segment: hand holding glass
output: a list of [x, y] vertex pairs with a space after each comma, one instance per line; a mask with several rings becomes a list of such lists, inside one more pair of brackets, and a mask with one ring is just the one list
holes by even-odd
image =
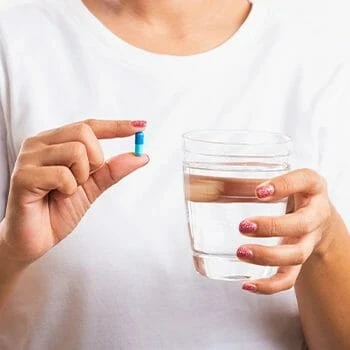
[[256, 196], [255, 190], [257, 186], [273, 177], [284, 174], [290, 170], [290, 162], [292, 143], [288, 136], [276, 133], [252, 131], [216, 130], [200, 130], [187, 133], [183, 136], [184, 144], [184, 182], [188, 221], [195, 268], [201, 274], [210, 278], [224, 280], [241, 280], [255, 278], [269, 277], [275, 273], [276, 268], [249, 264], [238, 259], [235, 252], [242, 245], [251, 243], [271, 246], [279, 244], [279, 238], [257, 238], [243, 236], [239, 231], [239, 224], [246, 218], [254, 216], [271, 216], [282, 215], [286, 214], [287, 198], [277, 202], [261, 202]]

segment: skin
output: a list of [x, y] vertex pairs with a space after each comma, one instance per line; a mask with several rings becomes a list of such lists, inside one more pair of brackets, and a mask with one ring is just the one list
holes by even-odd
[[44, 132], [28, 139], [23, 142], [11, 179], [6, 216], [0, 224], [0, 306], [4, 304], [7, 297], [12, 291], [20, 275], [29, 265], [37, 260], [71, 233], [94, 201], [106, 190], [131, 172], [147, 164], [149, 159], [147, 155], [137, 157], [132, 154], [122, 154], [105, 161], [98, 139], [132, 136], [138, 131], [142, 131], [145, 127], [134, 127], [130, 121], [117, 121], [87, 120]]
[[[283, 176], [277, 177], [262, 185], [272, 186], [274, 190], [273, 194], [265, 198], [260, 198], [261, 201], [272, 201], [287, 197], [293, 197], [294, 207], [291, 213], [278, 217], [251, 217], [246, 220], [255, 224], [255, 229], [249, 233], [245, 232], [248, 236], [263, 237], [282, 237], [282, 245], [275, 247], [267, 247], [256, 245], [247, 245], [238, 249], [237, 254], [245, 261], [260, 265], [280, 266], [276, 275], [271, 278], [258, 280], [247, 283], [242, 287], [254, 293], [267, 294], [272, 294], [295, 287], [303, 329], [310, 349], [335, 349], [344, 350], [350, 348], [350, 323], [348, 317], [350, 309], [350, 261], [348, 252], [350, 248], [350, 236], [345, 224], [328, 198], [326, 181], [317, 173], [309, 169], [300, 169]], [[259, 186], [257, 192], [257, 198], [259, 191]]]
[[[256, 229], [241, 233], [258, 237], [275, 236], [282, 238], [282, 244], [277, 247], [250, 245], [240, 247], [236, 253], [242, 260], [255, 264], [281, 266], [274, 277], [245, 283], [242, 288], [254, 293], [267, 294], [277, 293], [295, 286], [303, 328], [310, 350], [345, 350], [350, 348], [350, 323], [348, 319], [350, 312], [350, 236], [342, 219], [329, 199], [325, 180], [317, 173], [309, 169], [301, 169], [259, 185], [256, 191], [257, 200], [271, 201], [289, 197], [293, 206], [288, 214], [280, 217], [256, 217], [244, 218]], [[0, 270], [0, 305], [5, 303], [6, 297], [13, 289], [23, 270], [68, 235], [77, 224], [89, 206], [102, 192], [132, 171], [146, 164], [149, 158], [135, 158], [131, 154], [118, 156], [104, 164], [97, 138], [127, 136], [141, 129], [130, 128], [130, 122], [118, 123], [113, 128], [106, 122], [90, 122], [67, 127], [36, 136], [23, 144], [12, 178], [6, 215], [0, 226], [0, 266], [7, 266]], [[188, 55], [206, 51], [220, 45], [236, 32], [248, 16], [251, 6], [244, 0], [224, 0], [219, 2], [204, 0], [189, 1], [185, 0], [84, 0], [85, 4], [110, 30], [129, 43], [149, 51], [177, 55]], [[66, 158], [63, 145], [68, 142], [76, 142], [81, 144], [76, 151], [85, 160], [77, 161], [78, 157]], [[214, 183], [214, 187], [207, 191], [209, 198], [216, 198], [216, 192], [226, 189], [219, 183]], [[268, 186], [271, 195], [259, 199], [261, 186]], [[50, 174], [45, 166], [49, 164], [56, 166]], [[48, 149], [53, 141], [56, 146], [56, 151]], [[83, 133], [87, 139], [76, 138]], [[65, 216], [73, 210], [72, 215]], [[194, 187], [202, 185], [194, 183]]]
[[84, 0], [85, 5], [95, 14], [103, 24], [119, 37], [135, 46], [151, 52], [175, 55], [190, 55], [209, 50], [219, 45], [228, 39], [238, 30], [249, 14], [251, 6], [246, 0], [222, 0], [218, 1], [204, 0], [193, 0], [189, 1], [181, 0], [130, 0]]

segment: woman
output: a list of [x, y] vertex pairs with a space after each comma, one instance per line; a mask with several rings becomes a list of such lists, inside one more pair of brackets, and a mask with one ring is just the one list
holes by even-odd
[[[1, 56], [0, 86], [1, 96], [1, 188], [0, 301], [0, 349], [7, 349], [255, 349], [349, 349], [350, 273], [350, 240], [345, 222], [350, 220], [346, 197], [349, 162], [344, 152], [349, 146], [347, 132], [344, 127], [350, 108], [347, 96], [350, 82], [340, 4], [337, 8], [337, 21], [331, 20], [336, 8], [318, 3], [266, 1], [226, 0], [222, 1], [96, 0], [43, 1], [6, 11], [0, 18]], [[278, 218], [243, 218], [242, 233], [263, 236], [283, 236], [288, 243], [273, 249], [252, 245], [241, 247], [236, 254], [244, 261], [255, 264], [280, 266], [278, 273], [270, 279], [245, 282], [241, 288], [235, 283], [211, 281], [194, 274], [188, 246], [182, 195], [181, 154], [181, 133], [198, 128], [260, 129], [286, 133], [293, 138], [298, 169], [284, 176], [272, 179], [263, 192], [267, 201], [288, 196], [295, 199], [294, 212]], [[135, 157], [131, 152], [132, 140], [126, 137], [145, 129], [149, 156]], [[102, 193], [125, 176], [142, 167], [109, 191], [86, 212]]]

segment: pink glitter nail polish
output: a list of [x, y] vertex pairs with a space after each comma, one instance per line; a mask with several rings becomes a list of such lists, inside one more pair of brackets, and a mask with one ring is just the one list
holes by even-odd
[[132, 121], [131, 124], [134, 127], [138, 128], [142, 128], [146, 126], [147, 125], [147, 121], [141, 120], [134, 120], [136, 121]]
[[240, 247], [237, 251], [237, 253], [236, 253], [239, 258], [248, 259], [252, 258], [253, 256], [253, 252], [249, 249], [244, 247]]
[[255, 293], [256, 291], [257, 293], [257, 286], [253, 284], [247, 283], [248, 284], [244, 284], [242, 287], [242, 289], [247, 291]]
[[257, 229], [257, 224], [248, 220], [244, 220], [240, 223], [239, 227], [239, 231], [242, 233], [254, 233]]
[[275, 190], [273, 185], [269, 184], [270, 185], [265, 185], [257, 188], [256, 191], [256, 196], [261, 199], [263, 199], [269, 197], [273, 195]]

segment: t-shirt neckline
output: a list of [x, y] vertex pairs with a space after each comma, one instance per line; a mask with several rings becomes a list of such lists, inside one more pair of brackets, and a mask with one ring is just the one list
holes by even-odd
[[[136, 47], [120, 38], [94, 16], [81, 0], [65, 0], [65, 5], [69, 7], [69, 13], [82, 25], [88, 28], [89, 34], [93, 36], [98, 43], [106, 47], [111, 55], [117, 55], [129, 64], [146, 67], [149, 69], [154, 69], [158, 71], [162, 69], [173, 71], [177, 67], [190, 70], [203, 64], [207, 65], [211, 63], [218, 65], [221, 61], [226, 62], [228, 57], [232, 60], [233, 65], [235, 56], [240, 63], [240, 58], [248, 51], [252, 51], [259, 41], [264, 29], [268, 14], [267, 8], [262, 5], [261, 1], [252, 1], [252, 9], [244, 22], [238, 30], [227, 40], [216, 47], [204, 52], [183, 56], [154, 53], [141, 48]], [[236, 52], [237, 56], [232, 54], [232, 51]]]

